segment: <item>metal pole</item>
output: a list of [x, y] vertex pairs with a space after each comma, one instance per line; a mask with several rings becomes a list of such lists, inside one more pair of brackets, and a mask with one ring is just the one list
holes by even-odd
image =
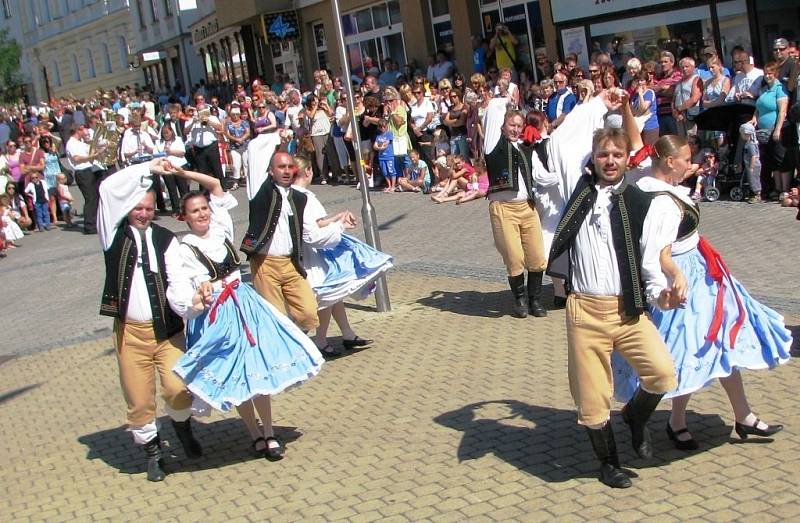
[[[362, 198], [362, 219], [367, 243], [376, 249], [381, 250], [380, 240], [375, 211], [370, 201], [369, 190], [367, 179], [362, 164], [362, 158], [360, 146], [361, 141], [358, 126], [355, 122], [351, 121], [354, 136], [353, 141], [356, 158], [356, 168], [360, 185], [360, 190]], [[351, 74], [341, 20], [341, 13], [338, 0], [331, 0], [341, 60], [343, 77], [343, 84], [347, 94], [348, 108], [353, 119], [355, 118], [355, 110]], [[375, 293], [377, 312], [389, 312], [391, 307], [385, 275], [381, 275], [377, 281], [377, 285]]]

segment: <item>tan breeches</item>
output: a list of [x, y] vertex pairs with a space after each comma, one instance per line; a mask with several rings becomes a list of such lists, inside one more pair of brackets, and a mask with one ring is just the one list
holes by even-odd
[[317, 300], [307, 280], [297, 271], [290, 257], [254, 255], [250, 260], [253, 286], [261, 296], [283, 313], [287, 313], [300, 328], [306, 330], [315, 329], [319, 324], [317, 312]]
[[154, 372], [159, 374], [162, 396], [170, 408], [177, 411], [187, 409], [191, 406], [192, 399], [184, 384], [172, 369], [183, 354], [184, 336], [182, 332], [160, 343], [156, 341], [151, 322], [139, 322], [114, 320], [114, 336], [119, 365], [120, 381], [127, 405], [127, 420], [131, 428], [137, 428], [154, 421], [156, 417], [156, 386]]
[[664, 393], [676, 387], [677, 383], [673, 362], [668, 350], [653, 323], [645, 314], [635, 317], [625, 316], [621, 297], [601, 297], [571, 293], [567, 299], [566, 314], [569, 378], [571, 392], [578, 410], [579, 424], [593, 426], [601, 424], [609, 418], [613, 388], [611, 353], [616, 350], [624, 357], [640, 377], [641, 387], [648, 392], [658, 394]]
[[545, 255], [540, 221], [537, 212], [530, 201], [514, 201], [508, 202], [492, 201], [489, 206], [489, 211], [493, 236], [496, 248], [503, 258], [509, 276], [518, 276], [525, 271], [538, 272], [545, 270], [548, 261]]

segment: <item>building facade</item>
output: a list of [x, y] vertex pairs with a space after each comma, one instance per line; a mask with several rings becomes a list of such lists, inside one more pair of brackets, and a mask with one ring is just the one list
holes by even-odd
[[[472, 71], [472, 35], [490, 39], [498, 22], [503, 22], [518, 39], [516, 47], [517, 65], [535, 74], [534, 59], [537, 49], [555, 59], [573, 51], [585, 65], [593, 51], [603, 50], [619, 61], [632, 54], [649, 59], [657, 49], [669, 49], [677, 53], [695, 53], [709, 45], [717, 47], [727, 65], [731, 65], [730, 49], [740, 45], [754, 54], [759, 64], [772, 59], [771, 44], [776, 37], [800, 40], [800, 3], [796, 0], [539, 0], [339, 0], [347, 56], [354, 74], [362, 74], [367, 63], [380, 67], [386, 57], [424, 71], [436, 51], [445, 50], [459, 69], [468, 73]], [[268, 51], [255, 70], [269, 80], [276, 73], [285, 73], [307, 85], [315, 68], [328, 68], [338, 73], [341, 69], [331, 0], [262, 1], [256, 0], [235, 1], [236, 9], [220, 13], [221, 0], [217, 2], [217, 19], [221, 27], [249, 25]], [[282, 21], [270, 32], [278, 15]]]
[[135, 56], [132, 51], [137, 45], [138, 36], [131, 23], [130, 6], [128, 0], [28, 0], [19, 2], [19, 10], [23, 31], [22, 41], [23, 55], [30, 67], [33, 99], [47, 99], [64, 96], [84, 97], [92, 95], [98, 88], [111, 88], [115, 86], [143, 84], [143, 76], [141, 70], [135, 67]]
[[131, 5], [132, 24], [139, 37], [133, 52], [136, 56], [136, 66], [141, 68], [146, 83], [157, 93], [170, 90], [175, 87], [189, 88], [201, 78], [204, 78], [203, 63], [192, 47], [191, 25], [215, 9], [215, 2], [208, 0], [185, 2], [177, 0], [132, 0]]

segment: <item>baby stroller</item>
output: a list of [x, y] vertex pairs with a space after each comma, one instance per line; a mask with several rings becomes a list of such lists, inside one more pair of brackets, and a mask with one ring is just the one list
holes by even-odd
[[739, 144], [739, 129], [740, 125], [750, 120], [755, 112], [755, 106], [751, 104], [737, 103], [729, 103], [704, 110], [695, 118], [694, 122], [699, 130], [706, 131], [720, 131], [725, 133], [727, 143], [720, 148], [719, 155], [719, 166], [714, 183], [705, 188], [705, 198], [709, 201], [715, 201], [719, 199], [721, 192], [727, 191], [731, 200], [738, 202], [744, 200], [747, 184], [747, 178], [741, 164], [741, 155], [736, 155]]

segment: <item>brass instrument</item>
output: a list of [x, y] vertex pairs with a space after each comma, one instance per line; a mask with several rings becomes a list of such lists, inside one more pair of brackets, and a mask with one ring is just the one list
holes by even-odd
[[118, 149], [122, 134], [115, 127], [114, 122], [105, 122], [97, 125], [94, 130], [89, 152], [92, 154], [104, 147], [104, 150], [96, 160], [107, 167], [115, 165], [117, 158]]

